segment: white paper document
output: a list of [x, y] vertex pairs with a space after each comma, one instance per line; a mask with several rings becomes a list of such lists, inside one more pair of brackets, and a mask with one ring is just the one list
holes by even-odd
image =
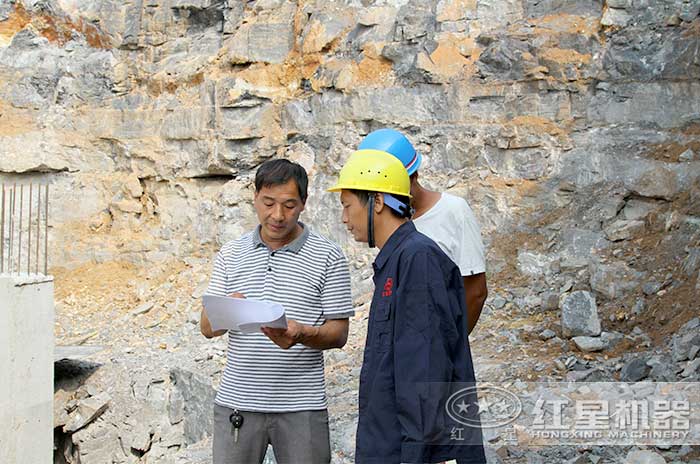
[[204, 294], [202, 299], [207, 315], [213, 330], [227, 329], [240, 331], [246, 333], [252, 333], [259, 332], [261, 327], [282, 328], [287, 328], [287, 322], [284, 307], [280, 304], [257, 300], [236, 298]]

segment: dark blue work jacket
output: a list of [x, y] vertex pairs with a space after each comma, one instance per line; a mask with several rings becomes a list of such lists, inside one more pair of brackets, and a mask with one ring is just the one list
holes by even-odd
[[371, 305], [366, 344], [359, 386], [359, 417], [355, 460], [358, 464], [431, 463], [457, 459], [459, 463], [485, 463], [480, 427], [467, 427], [447, 414], [445, 403], [456, 386], [474, 385], [474, 375], [467, 335], [466, 307], [462, 278], [458, 268], [431, 239], [418, 232], [410, 220], [398, 228], [387, 241], [373, 264], [375, 289]]

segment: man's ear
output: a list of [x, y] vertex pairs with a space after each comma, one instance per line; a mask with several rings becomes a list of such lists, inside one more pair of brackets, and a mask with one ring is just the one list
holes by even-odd
[[379, 215], [382, 211], [385, 205], [384, 200], [384, 194], [382, 193], [376, 193], [374, 196], [374, 212]]

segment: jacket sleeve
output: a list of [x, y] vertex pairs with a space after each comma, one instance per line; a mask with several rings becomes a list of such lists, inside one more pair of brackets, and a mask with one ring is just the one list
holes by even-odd
[[465, 331], [459, 327], [465, 321], [454, 303], [460, 300], [459, 295], [451, 295], [459, 291], [449, 284], [436, 256], [420, 251], [401, 264], [395, 311], [394, 346], [395, 386], [397, 410], [402, 434], [401, 461], [406, 463], [425, 462], [433, 446], [443, 442], [445, 434], [449, 435], [444, 406], [453, 376], [454, 353], [459, 352]]

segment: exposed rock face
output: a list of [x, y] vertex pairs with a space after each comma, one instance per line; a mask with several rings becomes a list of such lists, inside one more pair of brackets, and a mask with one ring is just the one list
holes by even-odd
[[[369, 130], [388, 125], [403, 129], [425, 156], [424, 179], [438, 188], [451, 188], [470, 200], [489, 240], [493, 232], [514, 226], [545, 205], [557, 204], [559, 180], [574, 188], [617, 182], [638, 199], [672, 200], [683, 193], [700, 173], [700, 162], [691, 154], [699, 150], [694, 122], [700, 112], [698, 17], [694, 3], [677, 0], [642, 6], [631, 2], [560, 2], [460, 0], [344, 3], [279, 1], [229, 2], [218, 0], [143, 2], [16, 2], [3, 3], [0, 22], [0, 179], [9, 182], [38, 179], [54, 184], [52, 207], [52, 264], [72, 266], [82, 262], [121, 259], [144, 263], [220, 244], [252, 226], [250, 178], [259, 163], [277, 155], [303, 161], [312, 174], [312, 190], [304, 220], [348, 246], [337, 217], [336, 198], [325, 191], [345, 157]], [[644, 226], [627, 215], [607, 225], [601, 239], [632, 240]], [[572, 244], [573, 262], [591, 251]], [[670, 144], [677, 148], [671, 157], [658, 156]]]

